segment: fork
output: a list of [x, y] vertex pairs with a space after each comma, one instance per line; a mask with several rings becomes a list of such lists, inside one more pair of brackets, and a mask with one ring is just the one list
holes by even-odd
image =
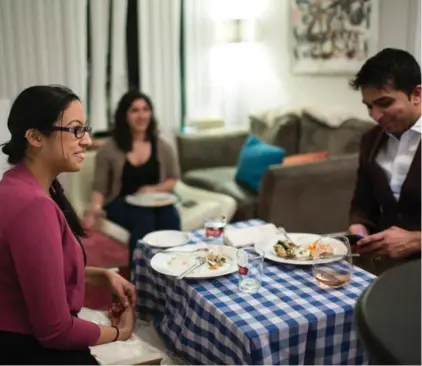
[[180, 275], [178, 277], [179, 280], [183, 279], [183, 278], [195, 269], [199, 267], [205, 263], [206, 261], [204, 257], [199, 257], [199, 255], [196, 259], [197, 263], [196, 263], [189, 268]]
[[294, 242], [289, 236], [284, 228], [285, 227], [281, 227], [277, 228], [277, 231], [285, 236], [290, 242], [294, 243]]
[[172, 253], [179, 254], [189, 254], [199, 252], [208, 252], [212, 249], [208, 248], [204, 247], [205, 248], [199, 248], [192, 250], [169, 250], [168, 248], [163, 250], [158, 251], [157, 253], [162, 253], [164, 252], [170, 254], [174, 254]]

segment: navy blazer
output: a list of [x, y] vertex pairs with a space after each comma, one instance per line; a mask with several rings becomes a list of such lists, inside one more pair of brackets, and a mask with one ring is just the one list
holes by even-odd
[[387, 176], [385, 172], [378, 164], [375, 159], [380, 149], [388, 140], [388, 136], [380, 126], [376, 126], [365, 134], [362, 138], [360, 150], [359, 165], [355, 190], [350, 209], [350, 224], [362, 224], [366, 226], [371, 233], [379, 232], [393, 226], [400, 227], [407, 230], [416, 231], [421, 231], [421, 147], [420, 142], [416, 152], [405, 181], [403, 183], [400, 196], [398, 202], [395, 198], [391, 190]]

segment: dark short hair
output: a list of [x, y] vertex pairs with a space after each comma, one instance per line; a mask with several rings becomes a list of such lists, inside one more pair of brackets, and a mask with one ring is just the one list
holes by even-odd
[[125, 152], [131, 151], [133, 139], [131, 130], [127, 120], [127, 112], [130, 108], [133, 102], [139, 99], [145, 100], [151, 111], [151, 119], [146, 132], [146, 139], [150, 141], [156, 138], [158, 133], [157, 122], [154, 112], [154, 106], [149, 96], [137, 90], [130, 90], [122, 96], [119, 102], [115, 113], [114, 124], [112, 135], [119, 149]]
[[414, 91], [417, 86], [421, 84], [421, 71], [420, 66], [414, 57], [408, 52], [403, 50], [391, 48], [386, 48], [367, 60], [361, 68], [355, 77], [349, 84], [353, 89], [358, 90], [364, 87], [368, 87], [383, 88], [388, 85], [409, 95]]

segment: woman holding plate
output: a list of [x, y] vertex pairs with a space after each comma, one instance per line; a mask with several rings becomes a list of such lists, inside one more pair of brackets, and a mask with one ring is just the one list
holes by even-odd
[[90, 228], [105, 210], [108, 219], [130, 231], [129, 254], [129, 263], [132, 268], [132, 255], [137, 241], [149, 233], [158, 230], [180, 230], [180, 219], [174, 204], [162, 205], [155, 207], [145, 207], [127, 203], [127, 198], [140, 193], [172, 193], [180, 172], [176, 154], [171, 146], [159, 136], [152, 102], [148, 96], [136, 90], [128, 91], [120, 100], [115, 115], [115, 123], [111, 138], [97, 153], [96, 167], [91, 204], [87, 207], [84, 217], [84, 225]]

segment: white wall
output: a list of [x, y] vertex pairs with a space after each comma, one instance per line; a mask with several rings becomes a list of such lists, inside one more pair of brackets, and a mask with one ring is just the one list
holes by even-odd
[[[291, 71], [289, 41], [289, 0], [255, 0], [255, 7], [259, 4], [260, 12], [258, 19], [259, 34], [258, 42], [254, 44], [242, 44], [212, 45], [213, 22], [205, 16], [211, 12], [213, 0], [188, 0], [186, 19], [188, 35], [187, 65], [188, 118], [196, 119], [202, 117], [221, 117], [227, 125], [246, 125], [250, 113], [289, 104], [314, 105], [343, 108], [359, 117], [368, 118], [367, 113], [361, 102], [360, 93], [354, 91], [347, 85], [352, 75], [322, 76], [294, 75]], [[379, 49], [386, 47], [394, 47], [406, 49], [414, 54], [420, 60], [420, 0], [379, 0]], [[237, 0], [225, 0], [223, 5], [235, 4]], [[248, 5], [253, 5], [254, 0], [248, 0]]]
[[289, 21], [289, 1], [271, 0], [267, 11], [260, 22], [263, 50], [267, 52], [267, 66], [271, 71], [267, 71], [266, 80], [259, 89], [254, 91], [255, 96], [249, 95], [244, 102], [244, 113], [247, 114], [246, 105], [252, 110], [257, 110], [262, 108], [275, 107], [285, 104], [341, 106], [361, 116], [367, 116], [366, 110], [361, 106], [359, 94], [349, 88], [348, 83], [350, 76], [340, 76], [296, 75], [292, 73], [291, 68], [290, 36], [288, 27]]
[[380, 33], [379, 44], [380, 48], [390, 47], [401, 48], [405, 49], [410, 52], [420, 61], [421, 55], [420, 56], [421, 34], [420, 24], [421, 16], [421, 0], [408, 0], [404, 1], [388, 0], [380, 0]]

